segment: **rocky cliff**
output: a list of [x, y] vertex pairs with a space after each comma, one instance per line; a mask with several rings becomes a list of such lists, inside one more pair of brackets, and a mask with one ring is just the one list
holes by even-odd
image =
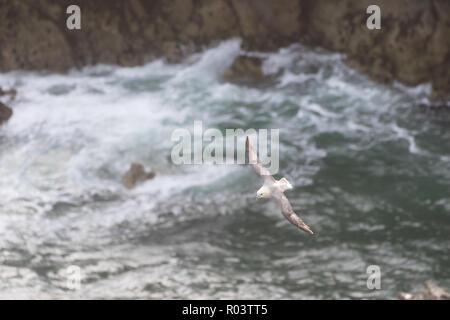
[[[29, 69], [60, 71], [89, 64], [106, 63], [125, 65], [142, 64], [162, 55], [169, 61], [177, 61], [185, 54], [198, 50], [219, 40], [241, 36], [243, 49], [271, 51], [295, 42], [321, 46], [331, 50], [346, 53], [348, 64], [380, 81], [390, 82], [396, 79], [410, 86], [429, 81], [433, 84], [432, 97], [437, 98], [449, 97], [450, 93], [450, 2], [443, 0], [367, 0], [164, 0], [76, 0], [0, 0], [0, 70]], [[372, 3], [381, 7], [381, 30], [369, 30], [366, 26], [366, 7]], [[81, 30], [68, 30], [66, 26], [66, 7], [76, 3], [81, 9]]]

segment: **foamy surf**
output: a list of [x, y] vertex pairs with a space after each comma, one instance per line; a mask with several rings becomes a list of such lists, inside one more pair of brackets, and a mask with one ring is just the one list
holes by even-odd
[[[378, 84], [346, 66], [340, 55], [296, 45], [287, 47], [275, 53], [247, 53], [264, 59], [263, 72], [271, 77], [267, 82], [238, 84], [224, 81], [221, 75], [241, 51], [239, 39], [231, 39], [177, 64], [166, 64], [162, 59], [142, 66], [128, 68], [100, 65], [71, 71], [64, 75], [18, 71], [0, 75], [0, 87], [16, 87], [19, 93], [12, 106], [15, 115], [0, 128], [0, 279], [0, 297], [66, 298], [76, 296], [66, 291], [62, 277], [69, 264], [80, 265], [87, 276], [80, 294], [87, 298], [312, 298], [373, 298], [357, 284], [366, 264], [381, 260], [387, 270], [405, 269], [383, 283], [382, 297], [395, 297], [398, 282], [410, 281], [409, 277], [437, 275], [443, 279], [449, 266], [443, 259], [448, 240], [438, 236], [448, 234], [444, 205], [450, 178], [448, 134], [443, 125], [427, 118], [416, 109], [429, 89], [427, 84], [407, 89]], [[286, 176], [295, 189], [288, 191], [292, 204], [318, 233], [313, 242], [302, 238], [285, 224], [275, 204], [255, 203], [251, 200], [261, 182], [246, 166], [176, 166], [170, 161], [171, 133], [177, 128], [191, 129], [194, 120], [202, 120], [207, 128], [280, 128], [280, 177]], [[120, 177], [134, 160], [156, 170], [157, 176], [129, 191], [120, 184]], [[401, 221], [418, 221], [426, 237], [404, 238], [414, 224]], [[374, 249], [375, 240], [396, 239]], [[411, 248], [420, 248], [424, 255], [407, 255]], [[329, 286], [339, 286], [338, 293], [330, 294]], [[441, 263], [429, 265], [429, 256]], [[408, 263], [412, 258], [416, 267], [410, 268]], [[427, 189], [420, 188], [425, 178]], [[425, 250], [430, 242], [435, 248]]]

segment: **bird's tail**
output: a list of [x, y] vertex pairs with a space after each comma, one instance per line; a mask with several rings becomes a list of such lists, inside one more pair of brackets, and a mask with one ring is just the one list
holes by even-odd
[[280, 186], [282, 190], [283, 191], [291, 189], [293, 189], [292, 185], [290, 183], [287, 179], [283, 177], [283, 178], [279, 180]]

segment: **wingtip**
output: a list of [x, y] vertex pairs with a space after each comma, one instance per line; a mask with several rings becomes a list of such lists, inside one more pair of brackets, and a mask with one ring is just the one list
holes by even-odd
[[306, 225], [305, 224], [302, 228], [302, 230], [303, 230], [308, 233], [312, 235], [314, 235], [314, 232]]

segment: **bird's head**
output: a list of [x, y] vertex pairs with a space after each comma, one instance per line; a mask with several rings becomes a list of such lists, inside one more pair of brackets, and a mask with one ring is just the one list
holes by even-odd
[[258, 190], [256, 195], [256, 199], [269, 198], [271, 197], [270, 193], [263, 190]]

